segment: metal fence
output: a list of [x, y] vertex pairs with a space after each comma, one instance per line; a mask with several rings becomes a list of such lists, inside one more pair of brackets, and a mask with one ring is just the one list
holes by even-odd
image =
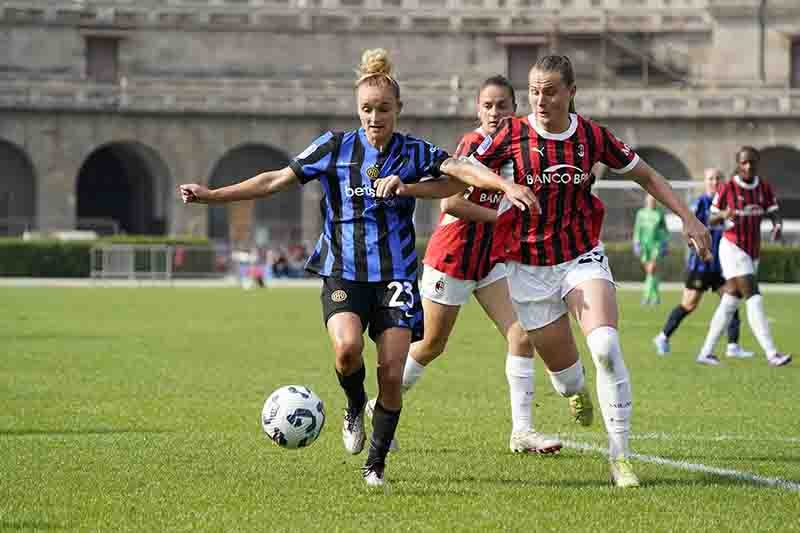
[[211, 246], [151, 245], [105, 244], [92, 247], [90, 251], [90, 275], [92, 279], [101, 280], [105, 279], [152, 280], [169, 280], [185, 278], [220, 278], [229, 275], [233, 270], [232, 259], [226, 254]]

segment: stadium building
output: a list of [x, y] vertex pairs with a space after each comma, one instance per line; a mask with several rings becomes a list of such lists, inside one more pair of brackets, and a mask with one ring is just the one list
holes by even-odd
[[[527, 112], [526, 79], [529, 66], [543, 53], [569, 54], [577, 70], [579, 112], [611, 127], [668, 178], [698, 179], [707, 165], [732, 170], [737, 147], [750, 143], [763, 151], [762, 174], [773, 181], [787, 217], [800, 217], [800, 196], [792, 185], [800, 171], [800, 3], [796, 0], [89, 0], [9, 0], [0, 5], [0, 233], [16, 236], [27, 230], [94, 229], [102, 233], [121, 232], [160, 235], [193, 234], [231, 242], [314, 240], [320, 227], [319, 189], [315, 184], [259, 202], [207, 209], [181, 207], [175, 184], [194, 180], [218, 187], [285, 164], [323, 130], [352, 128], [356, 123], [353, 89], [354, 74], [362, 49], [382, 46], [391, 52], [406, 102], [400, 126], [452, 150], [462, 133], [474, 126], [474, 101], [480, 81], [495, 73], [507, 74], [519, 90], [520, 112]], [[417, 212], [419, 233], [430, 232], [438, 205], [423, 201]], [[631, 207], [620, 200], [609, 207], [629, 214]], [[631, 220], [611, 215], [608, 220], [633, 226]]]

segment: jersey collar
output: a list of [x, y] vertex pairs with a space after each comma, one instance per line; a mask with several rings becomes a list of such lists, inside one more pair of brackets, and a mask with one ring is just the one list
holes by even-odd
[[746, 183], [738, 174], [733, 177], [735, 182], [738, 186], [743, 188], [749, 190], [755, 189], [758, 185], [760, 180], [758, 176], [755, 176], [752, 183]]
[[570, 123], [567, 129], [560, 133], [550, 133], [541, 128], [536, 121], [535, 113], [531, 113], [528, 117], [529, 122], [540, 137], [551, 140], [564, 141], [571, 137], [576, 131], [578, 123], [577, 115], [574, 113], [569, 113]]
[[394, 131], [386, 146], [383, 151], [379, 151], [379, 150], [369, 143], [368, 138], [367, 140], [365, 129], [362, 127], [358, 129], [358, 134], [363, 146], [368, 150], [371, 150], [380, 154], [389, 154], [394, 147], [398, 135], [397, 131]]

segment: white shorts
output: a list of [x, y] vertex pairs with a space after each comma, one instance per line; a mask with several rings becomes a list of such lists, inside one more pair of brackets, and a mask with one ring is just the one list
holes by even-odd
[[525, 330], [533, 330], [541, 328], [555, 321], [568, 311], [566, 303], [564, 299], [570, 291], [583, 282], [593, 279], [603, 279], [615, 284], [603, 246], [599, 245], [571, 261], [551, 266], [534, 266], [511, 262], [507, 262], [507, 275], [512, 302], [520, 323]]
[[458, 279], [425, 264], [420, 285], [420, 293], [424, 298], [443, 305], [460, 306], [467, 303], [471, 294], [476, 291], [506, 277], [506, 266], [500, 262], [483, 278], [479, 281]]
[[754, 260], [749, 254], [728, 239], [723, 237], [720, 242], [718, 254], [723, 277], [727, 280], [733, 278], [756, 274], [758, 267], [758, 259]]

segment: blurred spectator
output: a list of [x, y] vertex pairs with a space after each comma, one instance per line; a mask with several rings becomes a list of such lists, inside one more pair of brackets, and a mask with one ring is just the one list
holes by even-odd
[[290, 268], [289, 267], [289, 263], [286, 257], [283, 253], [278, 253], [277, 257], [272, 265], [273, 274], [275, 278], [282, 278], [289, 277]]
[[289, 247], [287, 260], [288, 262], [288, 276], [292, 278], [300, 278], [305, 276], [305, 270], [304, 270], [307, 257], [306, 251], [304, 245], [293, 245]]

